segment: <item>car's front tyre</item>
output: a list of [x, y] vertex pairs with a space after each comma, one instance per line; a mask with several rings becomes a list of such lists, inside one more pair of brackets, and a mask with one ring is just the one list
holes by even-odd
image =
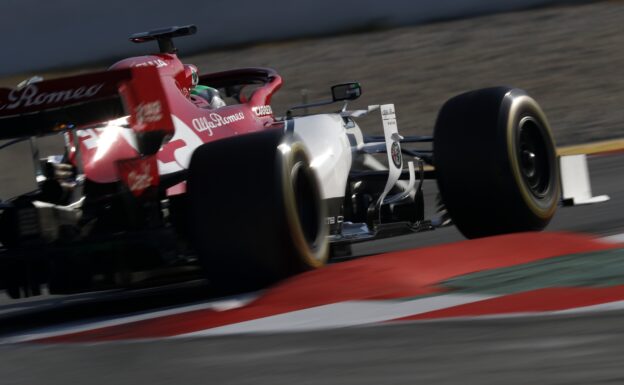
[[438, 186], [444, 203], [454, 223], [466, 237], [471, 238], [514, 232], [542, 230], [549, 222], [555, 213], [559, 199], [559, 174], [555, 147], [549, 124], [544, 113], [536, 101], [520, 89], [497, 87], [473, 91], [456, 96], [445, 103], [439, 113], [434, 132], [434, 161]]

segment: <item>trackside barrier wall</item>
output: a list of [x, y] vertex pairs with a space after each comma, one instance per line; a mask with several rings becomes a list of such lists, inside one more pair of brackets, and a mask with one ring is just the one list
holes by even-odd
[[0, 76], [33, 72], [53, 68], [72, 67], [119, 58], [140, 53], [146, 53], [151, 46], [135, 46], [126, 39], [132, 33], [172, 25], [196, 24], [199, 28], [198, 37], [179, 39], [178, 46], [185, 54], [217, 47], [351, 31], [371, 27], [389, 27], [514, 10], [559, 3], [584, 2], [580, 0], [436, 0], [344, 0], [340, 1], [318, 0], [310, 1], [288, 0], [253, 1], [249, 0], [111, 0], [105, 1], [63, 0], [48, 1], [34, 0], [2, 0], [0, 6], [0, 34], [3, 38], [3, 49]]

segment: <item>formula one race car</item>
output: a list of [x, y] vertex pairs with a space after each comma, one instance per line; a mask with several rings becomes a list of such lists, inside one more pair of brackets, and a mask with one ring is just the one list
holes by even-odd
[[[560, 177], [554, 142], [545, 116], [535, 100], [519, 89], [501, 87], [476, 90], [450, 99], [440, 110], [433, 136], [404, 137], [399, 134], [394, 106], [389, 104], [348, 111], [348, 102], [358, 98], [362, 91], [358, 82], [334, 85], [330, 101], [292, 107], [282, 118], [274, 115], [270, 104], [272, 95], [280, 88], [283, 79], [272, 69], [246, 68], [199, 76], [194, 65], [183, 64], [177, 57], [172, 38], [195, 33], [195, 26], [169, 28], [132, 35], [132, 42], [158, 42], [159, 54], [124, 59], [107, 71], [46, 81], [34, 78], [13, 89], [0, 89], [0, 139], [9, 140], [2, 147], [35, 137], [63, 133], [67, 153], [37, 163], [38, 190], [0, 202], [0, 287], [14, 297], [36, 295], [45, 283], [51, 293], [71, 293], [132, 285], [157, 271], [198, 265], [211, 283], [227, 292], [255, 289], [297, 273], [324, 265], [330, 256], [347, 255], [351, 243], [433, 229], [451, 221], [469, 238], [521, 231], [541, 230], [548, 224], [560, 202]], [[437, 179], [444, 216], [426, 220], [422, 187], [425, 179]], [[378, 137], [364, 135], [354, 120], [379, 109], [385, 135]], [[340, 102], [339, 112], [307, 115], [299, 111]], [[434, 151], [407, 149], [423, 143], [433, 143]], [[385, 152], [388, 166], [377, 157]]]

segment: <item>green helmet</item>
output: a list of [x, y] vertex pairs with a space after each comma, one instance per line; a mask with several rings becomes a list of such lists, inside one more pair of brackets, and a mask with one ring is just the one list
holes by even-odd
[[197, 85], [191, 89], [191, 95], [199, 96], [204, 99], [210, 104], [211, 108], [219, 108], [225, 106], [225, 102], [221, 99], [219, 91], [217, 89], [207, 86], [201, 85]]
[[192, 95], [201, 96], [203, 97], [206, 93], [218, 93], [218, 90], [215, 89], [211, 87], [202, 85], [197, 85], [191, 89], [191, 93]]

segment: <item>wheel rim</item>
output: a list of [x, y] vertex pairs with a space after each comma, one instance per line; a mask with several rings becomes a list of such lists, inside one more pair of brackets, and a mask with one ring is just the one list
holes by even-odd
[[285, 142], [277, 146], [283, 156], [279, 157], [282, 173], [282, 190], [290, 237], [298, 258], [305, 269], [321, 267], [327, 262], [329, 246], [327, 237], [328, 233], [328, 227], [324, 219], [326, 215], [325, 205], [321, 197], [321, 193], [315, 172], [309, 167], [310, 162], [303, 145], [299, 142], [289, 143]]
[[314, 250], [318, 247], [317, 243], [320, 231], [319, 224], [320, 219], [319, 214], [320, 211], [318, 198], [316, 192], [315, 179], [310, 170], [303, 161], [299, 161], [294, 164], [291, 174], [291, 177], [295, 200], [295, 204], [297, 213], [305, 240], [309, 247]]
[[548, 193], [551, 183], [551, 157], [549, 153], [547, 143], [543, 133], [543, 129], [536, 120], [530, 117], [525, 117], [520, 122], [519, 126], [517, 154], [521, 174], [524, 182], [533, 196], [537, 198], [544, 198]]

